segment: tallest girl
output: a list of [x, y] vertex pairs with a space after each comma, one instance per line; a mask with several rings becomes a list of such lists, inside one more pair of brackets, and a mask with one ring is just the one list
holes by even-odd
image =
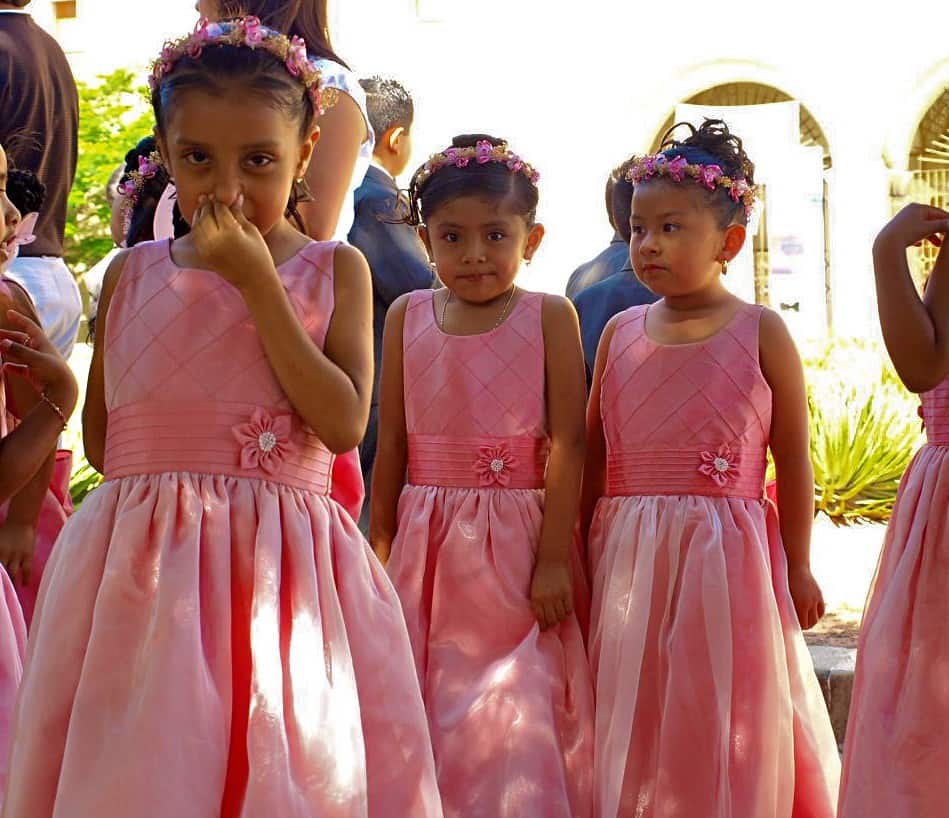
[[440, 816], [428, 733], [399, 601], [351, 519], [328, 496], [333, 453], [352, 449], [364, 429], [371, 379], [368, 270], [358, 252], [337, 244], [312, 242], [294, 228], [293, 183], [303, 176], [318, 136], [319, 76], [301, 40], [291, 40], [249, 19], [200, 26], [192, 36], [166, 46], [151, 76], [158, 140], [191, 232], [177, 241], [146, 243], [116, 257], [106, 276], [83, 422], [87, 456], [107, 477], [63, 532], [44, 580], [16, 725], [11, 780], [4, 813], [8, 818], [307, 817]]

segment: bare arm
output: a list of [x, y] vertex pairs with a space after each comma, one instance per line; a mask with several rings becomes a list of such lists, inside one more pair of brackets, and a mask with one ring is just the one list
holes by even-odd
[[280, 280], [275, 274], [256, 278], [254, 285], [244, 290], [244, 297], [256, 325], [269, 362], [295, 410], [332, 452], [341, 453], [353, 449], [363, 437], [368, 419], [372, 379], [371, 290], [368, 266], [360, 253], [352, 247], [341, 245], [336, 249], [334, 263], [335, 307], [323, 351], [316, 346], [299, 321]]
[[403, 345], [404, 318], [410, 296], [406, 295], [397, 299], [387, 313], [384, 335], [380, 391], [380, 405], [377, 454], [373, 470], [370, 515], [370, 542], [380, 560], [387, 562], [397, 530], [397, 513], [399, 497], [405, 484], [408, 450], [404, 400]]
[[579, 511], [581, 481], [585, 451], [584, 409], [585, 405], [585, 372], [578, 320], [572, 304], [564, 297], [544, 296], [542, 317], [545, 346], [545, 362], [548, 422], [550, 435], [550, 450], [545, 484], [546, 494], [543, 523], [532, 587], [532, 603], [541, 627], [551, 627], [568, 616], [572, 609], [572, 598], [569, 559]]
[[[35, 543], [36, 525], [49, 485], [55, 463], [56, 441], [49, 448], [46, 460], [25, 486], [11, 498], [6, 519], [0, 529], [0, 560], [6, 567], [12, 579], [28, 582]], [[36, 388], [26, 379], [12, 377], [5, 382], [9, 403], [17, 417], [25, 417], [42, 403]], [[28, 297], [16, 287], [10, 287], [14, 311], [39, 324], [39, 319]], [[0, 323], [4, 329], [16, 331], [16, 325], [12, 324], [5, 310], [0, 310], [0, 316], [5, 316]]]
[[83, 436], [83, 444], [86, 457], [89, 463], [99, 472], [103, 472], [107, 421], [104, 385], [104, 359], [109, 305], [116, 287], [121, 277], [128, 255], [128, 251], [117, 254], [110, 264], [104, 277], [96, 321], [96, 334], [92, 358], [88, 375], [85, 401], [82, 414]]
[[[13, 309], [6, 309], [10, 304], [7, 295], [0, 295], [0, 305], [13, 329], [0, 331], [4, 369], [10, 378], [28, 378], [34, 388], [46, 394], [67, 419], [72, 412], [77, 398], [77, 388], [72, 372], [37, 324]], [[55, 446], [59, 435], [63, 429], [63, 418], [45, 401], [40, 400], [23, 418], [15, 430], [0, 440], [0, 502], [19, 492], [44, 465]]]
[[615, 316], [606, 325], [599, 341], [591, 391], [587, 406], [586, 419], [586, 433], [587, 441], [581, 500], [581, 532], [587, 538], [597, 502], [606, 492], [606, 444], [603, 429], [601, 413], [601, 389], [610, 347], [617, 321]]
[[338, 102], [319, 118], [320, 137], [309, 165], [306, 177], [314, 201], [302, 203], [299, 208], [308, 236], [320, 241], [332, 239], [343, 208], [355, 206], [352, 201], [346, 201], [354, 169], [362, 143], [367, 139], [367, 125], [358, 105], [348, 94], [340, 93]]
[[776, 466], [778, 507], [781, 534], [787, 558], [789, 586], [801, 626], [806, 629], [812, 627], [824, 615], [824, 602], [819, 588], [810, 571], [810, 545], [814, 508], [814, 478], [809, 445], [809, 418], [803, 369], [797, 349], [784, 323], [778, 315], [768, 310], [762, 314], [759, 342], [762, 371], [772, 390], [772, 424], [770, 432], [770, 446]]
[[923, 393], [935, 387], [949, 374], [949, 252], [944, 244], [937, 259], [924, 299], [920, 298], [911, 276], [906, 256], [906, 248], [936, 233], [946, 234], [949, 229], [949, 212], [913, 203], [903, 209], [881, 232], [874, 243], [873, 252], [879, 316], [886, 346], [897, 372], [909, 390]]

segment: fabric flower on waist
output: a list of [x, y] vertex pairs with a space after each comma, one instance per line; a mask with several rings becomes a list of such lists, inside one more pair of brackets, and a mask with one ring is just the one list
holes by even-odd
[[723, 487], [736, 480], [739, 474], [738, 458], [733, 455], [729, 446], [724, 444], [715, 453], [706, 450], [701, 453], [701, 463], [698, 468], [699, 472], [708, 477], [719, 486]]
[[260, 469], [270, 475], [278, 474], [286, 457], [296, 452], [296, 445], [291, 441], [292, 423], [292, 414], [272, 416], [264, 409], [256, 408], [249, 422], [232, 427], [232, 433], [241, 446], [240, 455], [240, 466], [244, 469]]
[[511, 470], [517, 466], [517, 462], [506, 445], [501, 444], [496, 446], [483, 446], [479, 448], [479, 455], [474, 465], [475, 469], [479, 476], [480, 486], [485, 487], [497, 486], [506, 487], [510, 484]]

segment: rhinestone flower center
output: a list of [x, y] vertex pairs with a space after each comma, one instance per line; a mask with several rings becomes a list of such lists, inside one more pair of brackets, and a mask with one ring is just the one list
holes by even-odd
[[270, 431], [263, 431], [258, 438], [258, 445], [261, 451], [268, 453], [272, 451], [276, 446], [278, 441], [276, 435]]

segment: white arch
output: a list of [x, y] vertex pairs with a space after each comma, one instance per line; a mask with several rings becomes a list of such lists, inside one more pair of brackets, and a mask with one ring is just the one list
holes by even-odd
[[904, 171], [908, 169], [909, 155], [919, 125], [931, 106], [949, 86], [949, 57], [937, 64], [921, 78], [914, 88], [894, 106], [894, 113], [887, 136], [884, 151], [884, 159], [891, 170]]
[[[763, 63], [752, 60], [712, 60], [694, 65], [670, 78], [660, 94], [656, 93], [656, 99], [664, 100], [652, 106], [657, 109], [654, 118], [650, 118], [646, 149], [656, 137], [668, 118], [670, 110], [676, 104], [715, 87], [728, 84], [745, 82], [769, 86], [785, 93], [806, 107], [821, 129], [827, 141], [830, 154], [834, 156], [834, 137], [826, 124], [834, 121], [825, 114], [820, 105], [813, 105], [805, 92], [792, 76]], [[671, 105], [663, 101], [672, 99]]]

